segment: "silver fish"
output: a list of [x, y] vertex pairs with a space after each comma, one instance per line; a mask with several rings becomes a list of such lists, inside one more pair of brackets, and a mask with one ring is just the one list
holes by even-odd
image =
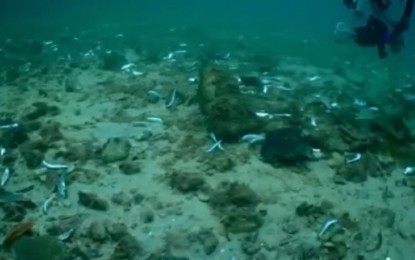
[[2, 147], [0, 150], [0, 156], [3, 157], [6, 153], [6, 149]]
[[42, 208], [42, 212], [45, 214], [49, 213], [48, 212], [49, 206], [51, 202], [55, 197], [55, 195], [53, 194], [43, 203]]
[[56, 187], [56, 191], [59, 197], [65, 198], [67, 197], [67, 193], [66, 178], [67, 172], [65, 171], [59, 175], [59, 178]]
[[43, 162], [42, 160], [42, 163], [46, 168], [51, 169], [68, 169], [69, 167], [68, 165], [58, 164], [54, 164], [48, 163], [48, 162], [44, 160]]
[[336, 219], [331, 219], [329, 220], [328, 220], [324, 222], [322, 227], [319, 233], [318, 232], [318, 237], [320, 237], [324, 235], [328, 230], [330, 228], [338, 222]]
[[5, 168], [1, 177], [0, 186], [2, 186], [2, 187], [6, 185], [10, 177], [10, 172], [9, 168]]
[[70, 228], [69, 230], [59, 235], [58, 238], [60, 241], [64, 241], [70, 238], [73, 234], [75, 230], [75, 228]]

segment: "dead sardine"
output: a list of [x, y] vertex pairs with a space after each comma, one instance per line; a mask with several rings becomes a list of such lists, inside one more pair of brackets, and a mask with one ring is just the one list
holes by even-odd
[[56, 185], [56, 192], [58, 196], [62, 198], [66, 198], [67, 196], [67, 191], [66, 178], [67, 172], [62, 172], [59, 176], [58, 181]]
[[70, 229], [63, 233], [59, 235], [58, 234], [58, 238], [60, 241], [64, 241], [68, 239], [72, 236], [75, 231], [75, 228], [70, 228]]
[[172, 89], [166, 99], [166, 108], [171, 109], [173, 109], [178, 106], [184, 103], [185, 103], [186, 100], [185, 95], [175, 89]]
[[52, 194], [42, 205], [42, 212], [45, 214], [47, 214], [50, 206], [50, 204], [55, 197], [55, 194]]
[[19, 125], [16, 123], [11, 123], [13, 124], [1, 125], [0, 124], [0, 129], [4, 129], [17, 128]]
[[0, 186], [3, 187], [6, 185], [10, 177], [10, 172], [9, 168], [5, 168], [1, 177], [1, 179]]
[[6, 153], [6, 149], [2, 147], [0, 150], [0, 157], [4, 157]]
[[42, 161], [42, 163], [46, 168], [51, 169], [67, 169], [70, 167], [67, 165], [59, 164], [55, 164], [49, 163], [45, 161]]
[[248, 134], [244, 135], [241, 139], [241, 141], [246, 141], [252, 144], [254, 143], [261, 142], [265, 140], [265, 137], [263, 135], [255, 134]]
[[319, 233], [318, 232], [318, 237], [322, 237], [330, 228], [338, 222], [336, 219], [332, 219], [325, 221], [322, 226]]

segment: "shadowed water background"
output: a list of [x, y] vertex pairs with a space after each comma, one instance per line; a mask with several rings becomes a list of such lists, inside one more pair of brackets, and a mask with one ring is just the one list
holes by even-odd
[[50, 35], [62, 33], [65, 29], [69, 31], [82, 31], [105, 30], [108, 35], [123, 33], [144, 47], [149, 46], [171, 45], [178, 41], [178, 37], [171, 37], [171, 30], [182, 30], [184, 34], [183, 41], [202, 41], [208, 39], [217, 40], [223, 44], [235, 42], [239, 36], [243, 36], [245, 43], [262, 50], [265, 55], [294, 55], [309, 60], [317, 65], [334, 66], [340, 62], [361, 60], [365, 64], [371, 63], [381, 66], [385, 65], [391, 69], [396, 67], [397, 71], [407, 70], [412, 67], [414, 54], [413, 42], [413, 29], [406, 33], [406, 49], [400, 55], [392, 55], [386, 60], [379, 61], [376, 51], [351, 45], [337, 45], [333, 39], [333, 30], [336, 23], [342, 21], [353, 23], [353, 15], [343, 6], [342, 1], [323, 0], [317, 1], [300, 0], [296, 1], [281, 0], [277, 1], [266, 0], [258, 1], [232, 1], [206, 0], [192, 1], [188, 0], [138, 1], [131, 0], [111, 1], [107, 0], [69, 1], [48, 0], [44, 1], [19, 1], [3, 0], [0, 5], [1, 28], [3, 38], [12, 35], [19, 35], [23, 37], [43, 37], [47, 39]]

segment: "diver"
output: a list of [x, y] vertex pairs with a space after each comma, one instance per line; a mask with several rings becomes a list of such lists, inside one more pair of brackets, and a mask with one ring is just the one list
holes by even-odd
[[364, 12], [364, 10], [368, 5], [372, 11], [372, 12], [377, 13], [385, 12], [391, 5], [391, 4], [390, 0], [343, 0], [344, 4], [350, 9], [354, 10], [357, 16], [363, 16]]
[[385, 15], [391, 4], [390, 0], [343, 0], [344, 4], [349, 8], [357, 12], [359, 16], [363, 16], [364, 10], [362, 9], [365, 3], [369, 5], [371, 12], [367, 20], [365, 25], [351, 29], [347, 29], [344, 23], [339, 23], [336, 28], [335, 34], [344, 33], [358, 45], [366, 47], [377, 47], [379, 57], [383, 58], [387, 57], [386, 46], [389, 46], [392, 52], [396, 53], [402, 50], [404, 46], [404, 42], [402, 34], [409, 29], [409, 24], [413, 9], [414, 0], [406, 0], [405, 8], [401, 17], [397, 22], [391, 22], [389, 18]]

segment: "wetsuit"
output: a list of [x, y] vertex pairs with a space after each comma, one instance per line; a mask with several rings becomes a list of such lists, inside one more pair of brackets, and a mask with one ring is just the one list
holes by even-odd
[[[392, 52], [399, 52], [404, 46], [402, 35], [402, 33], [408, 30], [415, 0], [406, 0], [406, 3], [404, 11], [399, 21], [393, 25], [391, 30], [386, 23], [372, 15], [364, 26], [358, 27], [354, 29], [354, 36], [353, 38], [356, 43], [361, 46], [377, 46], [379, 57], [384, 58], [387, 56], [386, 49], [385, 51], [386, 45], [390, 45]], [[386, 5], [380, 6], [383, 11], [387, 9], [390, 5], [389, 1], [377, 0], [369, 0], [374, 4], [378, 5], [382, 3]], [[350, 8], [355, 8], [357, 1], [352, 1], [344, 0], [344, 3]]]
[[368, 21], [366, 25], [359, 27], [354, 29], [355, 35], [353, 39], [359, 46], [363, 46], [368, 47], [377, 46], [378, 52], [379, 57], [384, 58], [388, 55], [387, 54], [385, 48], [388, 41], [388, 29], [387, 25], [380, 20], [372, 16], [371, 16]]

